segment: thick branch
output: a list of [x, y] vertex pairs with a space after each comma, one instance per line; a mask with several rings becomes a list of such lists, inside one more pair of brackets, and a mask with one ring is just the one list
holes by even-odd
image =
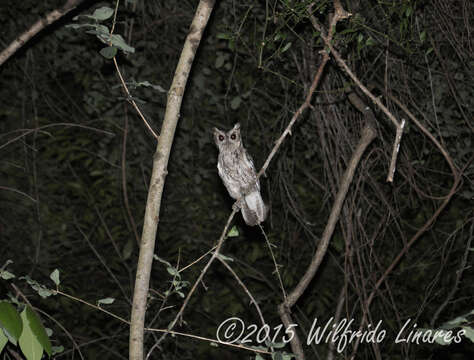
[[135, 285], [131, 318], [129, 358], [135, 360], [143, 360], [143, 337], [146, 307], [150, 276], [155, 245], [155, 240], [159, 218], [159, 214], [164, 185], [167, 173], [167, 166], [178, 120], [184, 91], [194, 58], [214, 5], [214, 0], [201, 0], [198, 6], [182, 51], [168, 96], [166, 112], [153, 161], [153, 167], [145, 213]]
[[[316, 273], [327, 251], [328, 246], [336, 225], [345, 199], [356, 169], [362, 157], [363, 153], [376, 136], [375, 129], [369, 124], [366, 125], [362, 131], [362, 136], [357, 147], [343, 176], [340, 187], [335, 200], [325, 229], [315, 254], [305, 273], [297, 285], [288, 296], [286, 301], [279, 306], [279, 314], [286, 328], [293, 323], [291, 316], [291, 308], [303, 294]], [[291, 345], [293, 351], [298, 348], [302, 348], [298, 339], [296, 344], [292, 341]], [[301, 353], [296, 357], [300, 360], [304, 358]]]

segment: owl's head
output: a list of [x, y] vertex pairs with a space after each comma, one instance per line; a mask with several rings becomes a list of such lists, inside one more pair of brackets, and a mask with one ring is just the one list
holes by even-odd
[[240, 123], [236, 123], [231, 130], [226, 133], [220, 129], [214, 128], [214, 140], [220, 151], [224, 150], [231, 151], [236, 149], [241, 146]]

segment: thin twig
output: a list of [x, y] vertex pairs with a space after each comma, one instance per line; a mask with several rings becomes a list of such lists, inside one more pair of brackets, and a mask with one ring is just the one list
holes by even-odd
[[243, 289], [249, 298], [251, 302], [252, 303], [253, 303], [259, 315], [262, 325], [265, 325], [266, 323], [260, 308], [258, 304], [248, 289], [229, 264], [221, 256], [217, 256], [217, 258], [228, 270], [234, 277], [239, 284]]
[[[177, 322], [182, 316], [187, 305], [191, 297], [195, 291], [198, 285], [202, 280], [210, 266], [219, 254], [225, 240], [227, 236], [228, 229], [230, 225], [233, 218], [238, 210], [239, 209], [234, 208], [228, 219], [223, 231], [222, 232], [215, 249], [211, 257], [201, 272], [201, 273], [191, 289], [187, 295], [180, 309], [175, 317], [171, 322], [168, 328], [169, 330], [173, 329]], [[165, 332], [158, 341], [158, 345], [164, 340], [167, 334]]]
[[287, 297], [287, 296], [280, 273], [278, 264], [277, 264], [275, 256], [272, 249], [273, 244], [271, 244], [262, 226], [259, 224], [260, 229], [266, 241], [267, 246], [270, 252], [275, 268], [275, 272], [276, 272], [283, 295], [283, 299], [286, 303]]

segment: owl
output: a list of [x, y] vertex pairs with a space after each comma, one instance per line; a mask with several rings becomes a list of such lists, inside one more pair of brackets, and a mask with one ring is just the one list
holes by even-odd
[[267, 213], [267, 208], [262, 199], [260, 192], [260, 187], [252, 159], [243, 146], [241, 139], [240, 128], [240, 124], [238, 123], [227, 133], [214, 127], [214, 139], [219, 151], [217, 167], [219, 175], [232, 198], [238, 201], [237, 206], [241, 209], [242, 215], [247, 225], [253, 226], [259, 224], [265, 220]]

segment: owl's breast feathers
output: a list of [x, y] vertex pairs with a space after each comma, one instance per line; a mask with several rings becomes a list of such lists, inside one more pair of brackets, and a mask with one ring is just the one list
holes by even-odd
[[230, 152], [225, 153], [221, 152], [219, 155], [218, 168], [220, 177], [224, 179], [223, 175], [225, 174], [225, 178], [230, 182], [234, 183], [234, 186], [239, 187], [241, 192], [248, 192], [254, 185], [257, 191], [259, 188], [259, 182], [257, 179], [254, 165], [251, 157], [244, 148], [240, 147]]

